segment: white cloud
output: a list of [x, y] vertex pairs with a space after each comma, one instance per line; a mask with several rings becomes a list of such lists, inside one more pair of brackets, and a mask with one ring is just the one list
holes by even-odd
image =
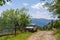
[[7, 2], [7, 4], [10, 4], [10, 2]]
[[51, 14], [50, 16], [48, 12], [42, 12], [38, 11], [34, 14], [35, 13], [31, 13], [32, 17], [33, 18], [37, 18], [38, 19], [42, 18], [49, 19], [53, 19], [53, 17], [51, 17]]
[[28, 6], [30, 4], [27, 3], [23, 3], [24, 6]]
[[43, 7], [46, 9], [48, 9], [48, 7]]
[[43, 5], [46, 3], [38, 3], [33, 5], [32, 4], [31, 8], [38, 9], [43, 8]]
[[7, 5], [11, 5], [11, 3], [10, 2], [6, 2]]

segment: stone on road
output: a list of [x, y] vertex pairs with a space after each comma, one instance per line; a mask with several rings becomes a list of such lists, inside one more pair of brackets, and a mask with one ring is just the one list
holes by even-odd
[[35, 33], [30, 36], [27, 40], [56, 40], [55, 36], [54, 36], [52, 31], [42, 31]]

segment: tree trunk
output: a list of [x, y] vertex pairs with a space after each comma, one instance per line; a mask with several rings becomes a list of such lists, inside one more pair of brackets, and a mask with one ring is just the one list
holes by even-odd
[[16, 35], [16, 25], [15, 27], [15, 37]]

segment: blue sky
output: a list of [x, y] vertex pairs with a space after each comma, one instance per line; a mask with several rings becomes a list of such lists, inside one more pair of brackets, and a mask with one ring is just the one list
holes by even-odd
[[12, 8], [14, 9], [19, 8], [19, 9], [23, 7], [24, 7], [28, 8], [30, 12], [29, 13], [32, 17], [33, 18], [37, 18], [38, 19], [43, 18], [48, 19], [52, 19], [51, 15], [53, 15], [47, 10], [48, 9], [43, 7], [43, 6], [47, 0], [44, 2], [39, 1], [41, 0], [10, 0], [13, 2], [7, 2], [5, 5], [1, 6], [0, 7], [0, 13], [4, 10]]

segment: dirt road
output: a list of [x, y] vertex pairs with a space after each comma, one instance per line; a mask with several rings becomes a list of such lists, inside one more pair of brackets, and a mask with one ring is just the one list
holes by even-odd
[[52, 31], [42, 31], [35, 33], [30, 36], [27, 40], [56, 40], [56, 38], [54, 36]]

